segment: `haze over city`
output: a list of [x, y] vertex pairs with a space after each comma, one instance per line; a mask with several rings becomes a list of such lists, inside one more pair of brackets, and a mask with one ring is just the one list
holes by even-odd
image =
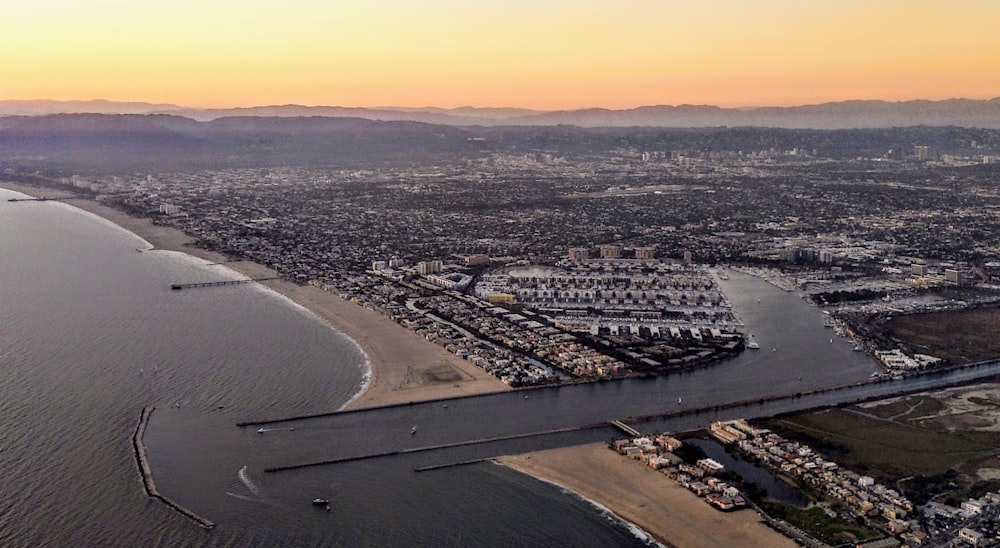
[[0, 546], [304, 546], [789, 547], [1000, 546], [1000, 149], [1000, 4], [993, 0], [925, 1], [446, 0], [353, 2], [308, 0], [39, 0], [0, 4], [0, 271]]
[[0, 19], [9, 23], [0, 36], [0, 48], [9, 54], [0, 59], [0, 99], [103, 99], [170, 103], [196, 107], [225, 107], [285, 104], [360, 106], [506, 106], [549, 110], [593, 107], [622, 108], [662, 104], [711, 104], [725, 107], [798, 105], [855, 99], [905, 100], [961, 98], [986, 99], [1000, 95], [1000, 33], [996, 33], [1000, 4], [987, 0], [970, 0], [944, 5], [929, 0], [873, 2], [858, 0], [825, 3], [773, 0], [764, 2], [610, 1], [489, 2], [456, 0], [344, 2], [296, 0], [290, 2], [162, 0], [140, 2], [41, 0], [3, 3]]

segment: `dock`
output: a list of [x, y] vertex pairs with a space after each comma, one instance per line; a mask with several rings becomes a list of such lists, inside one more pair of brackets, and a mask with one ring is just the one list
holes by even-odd
[[148, 421], [154, 409], [153, 407], [144, 407], [141, 413], [140, 418], [133, 437], [133, 447], [137, 463], [143, 482], [144, 489], [148, 497], [158, 500], [170, 508], [204, 528], [209, 529], [214, 527], [215, 523], [196, 514], [192, 511], [159, 494], [155, 485], [146, 454], [146, 449], [143, 442], [143, 438]]
[[235, 280], [226, 280], [207, 282], [201, 282], [177, 284], [171, 284], [171, 290], [179, 290], [191, 288], [196, 288], [222, 286], [236, 285], [280, 279], [280, 277], [268, 277], [266, 278], [245, 279]]

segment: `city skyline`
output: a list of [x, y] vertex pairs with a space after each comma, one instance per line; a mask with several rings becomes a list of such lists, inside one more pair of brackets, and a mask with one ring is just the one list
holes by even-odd
[[960, 98], [989, 99], [1000, 95], [1000, 39], [990, 26], [1000, 15], [1000, 5], [980, 0], [966, 0], [944, 11], [933, 2], [843, 2], [827, 6], [779, 0], [751, 5], [735, 2], [631, 2], [624, 6], [603, 1], [487, 4], [438, 0], [420, 5], [395, 1], [340, 6], [306, 0], [287, 4], [223, 1], [200, 5], [190, 1], [126, 3], [115, 0], [87, 4], [66, 0], [0, 7], [0, 17], [15, 24], [0, 36], [0, 47], [19, 54], [0, 59], [0, 99], [106, 100], [166, 103], [205, 108], [285, 104], [357, 106], [515, 107], [550, 110], [602, 107], [617, 109], [659, 104], [711, 104], [725, 107], [788, 106], [858, 99], [898, 100]]

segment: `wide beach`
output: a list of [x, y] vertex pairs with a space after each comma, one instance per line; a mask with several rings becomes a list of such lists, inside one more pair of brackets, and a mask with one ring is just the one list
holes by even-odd
[[[472, 395], [507, 390], [508, 386], [479, 368], [432, 343], [381, 314], [317, 287], [277, 279], [259, 282], [309, 310], [355, 341], [367, 355], [372, 376], [367, 388], [344, 408], [352, 409]], [[53, 198], [101, 217], [143, 238], [156, 250], [178, 251], [215, 263], [229, 261], [230, 257], [195, 246], [191, 237], [174, 228], [153, 224], [150, 219], [134, 217], [91, 199], [79, 197], [71, 192], [55, 189], [36, 187], [3, 181], [1, 187], [33, 196]], [[271, 278], [279, 275], [276, 271], [259, 264], [248, 261], [225, 262], [226, 267], [251, 278]]]
[[608, 508], [620, 517], [638, 526], [669, 545], [688, 547], [766, 546], [773, 547], [796, 546], [795, 542], [766, 526], [752, 509], [724, 514], [712, 508], [703, 500], [676, 484], [673, 480], [641, 463], [617, 454], [602, 443], [591, 444], [502, 457], [497, 461], [524, 473], [562, 486]]
[[[763, 525], [752, 510], [725, 514], [716, 511], [666, 477], [638, 463], [615, 454], [601, 443], [499, 458], [501, 463], [531, 476], [558, 484], [602, 505], [648, 532], [661, 542], [678, 546], [729, 546], [733, 545], [794, 546], [791, 541]], [[317, 287], [277, 279], [259, 282], [309, 310], [358, 343], [367, 356], [372, 377], [366, 389], [345, 407], [352, 409], [464, 396], [509, 390], [508, 386], [466, 361], [429, 342], [383, 315]], [[133, 217], [88, 198], [77, 197], [71, 192], [0, 182], [1, 187], [30, 195], [54, 198], [105, 219], [143, 238], [156, 250], [183, 252], [211, 263], [225, 262], [226, 267], [250, 278], [270, 278], [279, 275], [273, 269], [248, 261], [230, 261], [230, 257], [195, 246], [192, 238], [176, 229], [153, 224], [149, 219]]]

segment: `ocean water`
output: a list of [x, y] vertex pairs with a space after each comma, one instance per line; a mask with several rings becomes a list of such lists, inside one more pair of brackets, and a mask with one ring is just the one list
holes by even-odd
[[[625, 546], [646, 544], [641, 535], [608, 513], [555, 487], [489, 463], [419, 473], [412, 470], [417, 465], [451, 462], [462, 453], [377, 459], [277, 474], [263, 472], [269, 466], [414, 442], [407, 429], [420, 418], [398, 409], [399, 416], [357, 415], [354, 423], [306, 421], [289, 430], [278, 425], [264, 434], [234, 425], [240, 420], [332, 411], [349, 401], [366, 381], [365, 358], [354, 343], [311, 314], [264, 288], [249, 284], [171, 292], [170, 284], [236, 278], [235, 273], [179, 253], [151, 251], [143, 240], [96, 217], [58, 202], [7, 202], [16, 193], [0, 190], [0, 539], [2, 546]], [[144, 406], [155, 406], [145, 437], [153, 475], [160, 493], [218, 524], [207, 531], [144, 494], [130, 440]], [[481, 429], [479, 412], [464, 416], [458, 403], [447, 421], [456, 430], [449, 434], [420, 431], [419, 438], [453, 439]], [[561, 445], [610, 432], [493, 445], [486, 453]], [[556, 409], [524, 408], [522, 418], [551, 413], [569, 420]], [[317, 495], [332, 499], [330, 513], [308, 504]], [[477, 410], [492, 401], [466, 400]]]

